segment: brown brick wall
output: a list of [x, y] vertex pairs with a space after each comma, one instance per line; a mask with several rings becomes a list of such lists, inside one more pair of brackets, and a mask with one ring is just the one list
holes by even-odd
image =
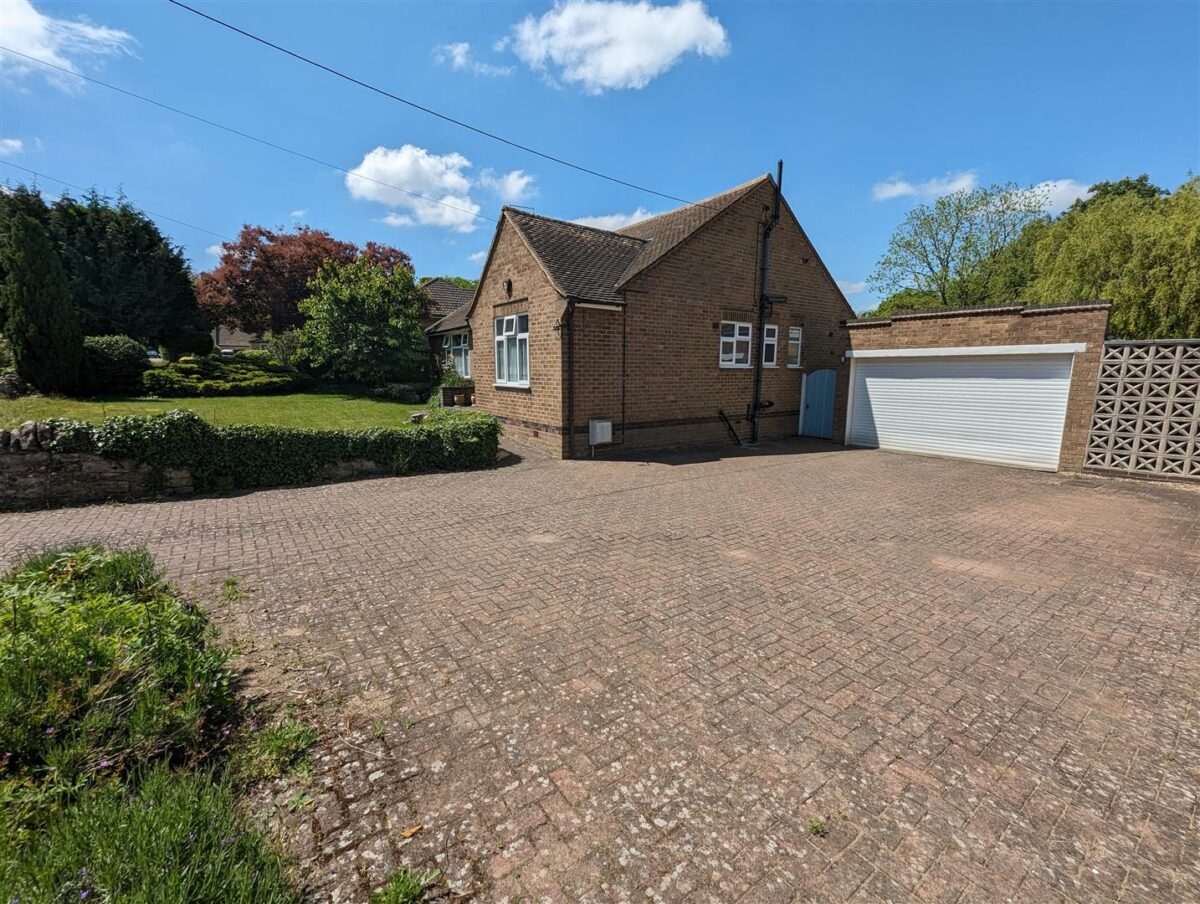
[[[483, 410], [500, 418], [506, 434], [557, 455], [562, 455], [563, 398], [562, 393], [562, 358], [560, 334], [554, 330], [565, 310], [564, 303], [517, 231], [507, 220], [502, 220], [474, 309], [469, 318], [472, 334], [472, 377], [476, 387], [475, 404]], [[524, 311], [530, 313], [530, 388], [522, 389], [495, 386], [494, 317]], [[511, 297], [506, 291], [504, 284], [509, 278], [513, 283]]]
[[1075, 355], [1059, 467], [1062, 471], [1077, 471], [1083, 467], [1108, 319], [1108, 308], [1095, 306], [1085, 309], [1032, 307], [1019, 311], [988, 313], [965, 313], [957, 315], [881, 321], [877, 324], [852, 325], [849, 331], [850, 345], [853, 350], [940, 347], [965, 347], [1065, 343], [1086, 343], [1086, 350]]
[[[773, 190], [766, 183], [696, 233], [627, 287], [625, 313], [578, 309], [575, 401], [576, 455], [588, 454], [586, 428], [589, 417], [612, 417], [615, 441], [621, 443], [621, 320], [626, 319], [625, 441], [610, 451], [730, 442], [727, 428], [718, 418], [719, 409], [727, 414], [744, 440], [751, 434], [745, 415], [753, 393], [754, 369], [727, 369], [718, 367], [719, 324], [722, 319], [741, 319], [756, 324], [752, 345], [757, 349], [756, 313], [761, 221]], [[772, 238], [770, 293], [788, 296], [788, 304], [778, 305], [767, 322], [779, 326], [778, 366], [763, 369], [763, 399], [775, 402], [760, 421], [760, 438], [769, 439], [798, 433], [801, 373], [830, 366], [839, 372], [835, 435], [844, 416], [847, 368], [841, 361], [848, 342], [842, 322], [853, 314], [818, 259], [795, 218], [786, 209]], [[801, 369], [786, 368], [786, 340], [789, 326], [803, 326]]]

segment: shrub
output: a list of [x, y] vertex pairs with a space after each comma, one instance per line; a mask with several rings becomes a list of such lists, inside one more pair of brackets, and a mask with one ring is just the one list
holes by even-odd
[[418, 404], [421, 399], [421, 394], [413, 385], [404, 383], [388, 383], [371, 391], [371, 395], [393, 401], [409, 404]]
[[60, 419], [48, 422], [54, 434], [49, 447], [56, 452], [92, 452], [108, 458], [138, 461], [157, 469], [188, 468], [198, 489], [238, 489], [311, 483], [322, 479], [328, 467], [350, 460], [372, 460], [397, 474], [476, 469], [492, 466], [499, 446], [500, 424], [493, 418], [480, 412], [432, 412], [424, 423], [356, 431], [319, 430], [261, 425], [211, 426], [190, 411], [176, 410], [159, 415], [110, 418], [98, 425]]
[[84, 338], [84, 390], [91, 394], [124, 394], [137, 393], [142, 390], [142, 375], [151, 366], [145, 349], [138, 341], [126, 336], [94, 336]]
[[310, 384], [310, 379], [295, 369], [274, 363], [266, 352], [244, 352], [231, 358], [223, 358], [217, 355], [185, 357], [174, 363], [147, 371], [142, 377], [146, 392], [161, 397], [185, 397], [251, 395], [278, 393], [300, 390]]
[[264, 349], [246, 349], [236, 353], [235, 357], [239, 363], [251, 363], [266, 366], [276, 365], [277, 363], [272, 354], [268, 351]]
[[272, 333], [269, 343], [270, 352], [274, 359], [281, 364], [293, 367], [297, 362], [300, 343], [299, 332], [292, 330], [286, 330], [278, 333]]
[[185, 355], [208, 355], [214, 348], [211, 332], [198, 327], [190, 327], [181, 329], [173, 333], [166, 339], [160, 343], [160, 351], [164, 358], [172, 362]]
[[210, 628], [201, 611], [185, 603], [163, 580], [146, 551], [110, 551], [93, 546], [40, 555], [0, 582], [3, 615], [0, 630], [0, 776], [23, 783], [37, 783], [47, 795], [69, 791], [99, 775], [114, 775], [154, 757], [196, 754], [219, 720], [229, 714], [233, 704], [227, 650], [209, 645]]
[[0, 842], [0, 886], [13, 901], [116, 901], [133, 904], [298, 904], [303, 898], [291, 888], [284, 864], [265, 837], [239, 813], [231, 786], [205, 771], [177, 774], [160, 765], [146, 773], [131, 791], [113, 782], [91, 789], [22, 843], [11, 836]]

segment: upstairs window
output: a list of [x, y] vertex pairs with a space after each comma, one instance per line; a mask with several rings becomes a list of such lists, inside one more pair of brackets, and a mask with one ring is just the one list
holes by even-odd
[[720, 368], [750, 368], [751, 356], [751, 343], [752, 327], [749, 322], [721, 321], [720, 328], [719, 363]]
[[529, 315], [524, 313], [495, 318], [495, 383], [499, 386], [529, 387]]
[[788, 332], [787, 365], [790, 368], [799, 368], [801, 365], [801, 351], [802, 327], [790, 327]]
[[765, 325], [763, 329], [763, 359], [762, 363], [764, 367], [777, 367], [778, 340], [778, 331], [779, 329], [777, 325]]

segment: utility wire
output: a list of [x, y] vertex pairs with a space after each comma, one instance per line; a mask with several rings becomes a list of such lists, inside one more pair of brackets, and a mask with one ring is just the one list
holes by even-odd
[[28, 55], [0, 44], [0, 51], [12, 54], [67, 75], [102, 87], [149, 104], [268, 147], [337, 171], [348, 176], [400, 192], [408, 196], [494, 223], [495, 219], [476, 212], [410, 191], [401, 187], [354, 172], [306, 153], [276, 143], [129, 90]]
[[[87, 192], [91, 189], [67, 181], [43, 172], [20, 165], [7, 160], [0, 160], [0, 165], [13, 167], [31, 174], [36, 178], [45, 178], [81, 192]], [[228, 236], [148, 209], [143, 208], [144, 212], [153, 216], [221, 239], [230, 242], [234, 240]]]
[[706, 207], [703, 203], [698, 203], [618, 178], [523, 144], [453, 117], [350, 75], [340, 70], [282, 46], [224, 20], [204, 12], [178, 0], [167, 0], [172, 4], [197, 16], [348, 82], [452, 124], [511, 147], [583, 173], [629, 188], [688, 206]]

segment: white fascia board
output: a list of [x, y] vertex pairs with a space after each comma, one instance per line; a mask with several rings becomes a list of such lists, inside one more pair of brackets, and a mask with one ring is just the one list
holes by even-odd
[[943, 357], [1064, 354], [1083, 352], [1087, 347], [1086, 343], [1060, 343], [1056, 344], [1037, 344], [997, 346], [942, 347], [851, 350], [846, 352], [847, 359], [913, 357]]

